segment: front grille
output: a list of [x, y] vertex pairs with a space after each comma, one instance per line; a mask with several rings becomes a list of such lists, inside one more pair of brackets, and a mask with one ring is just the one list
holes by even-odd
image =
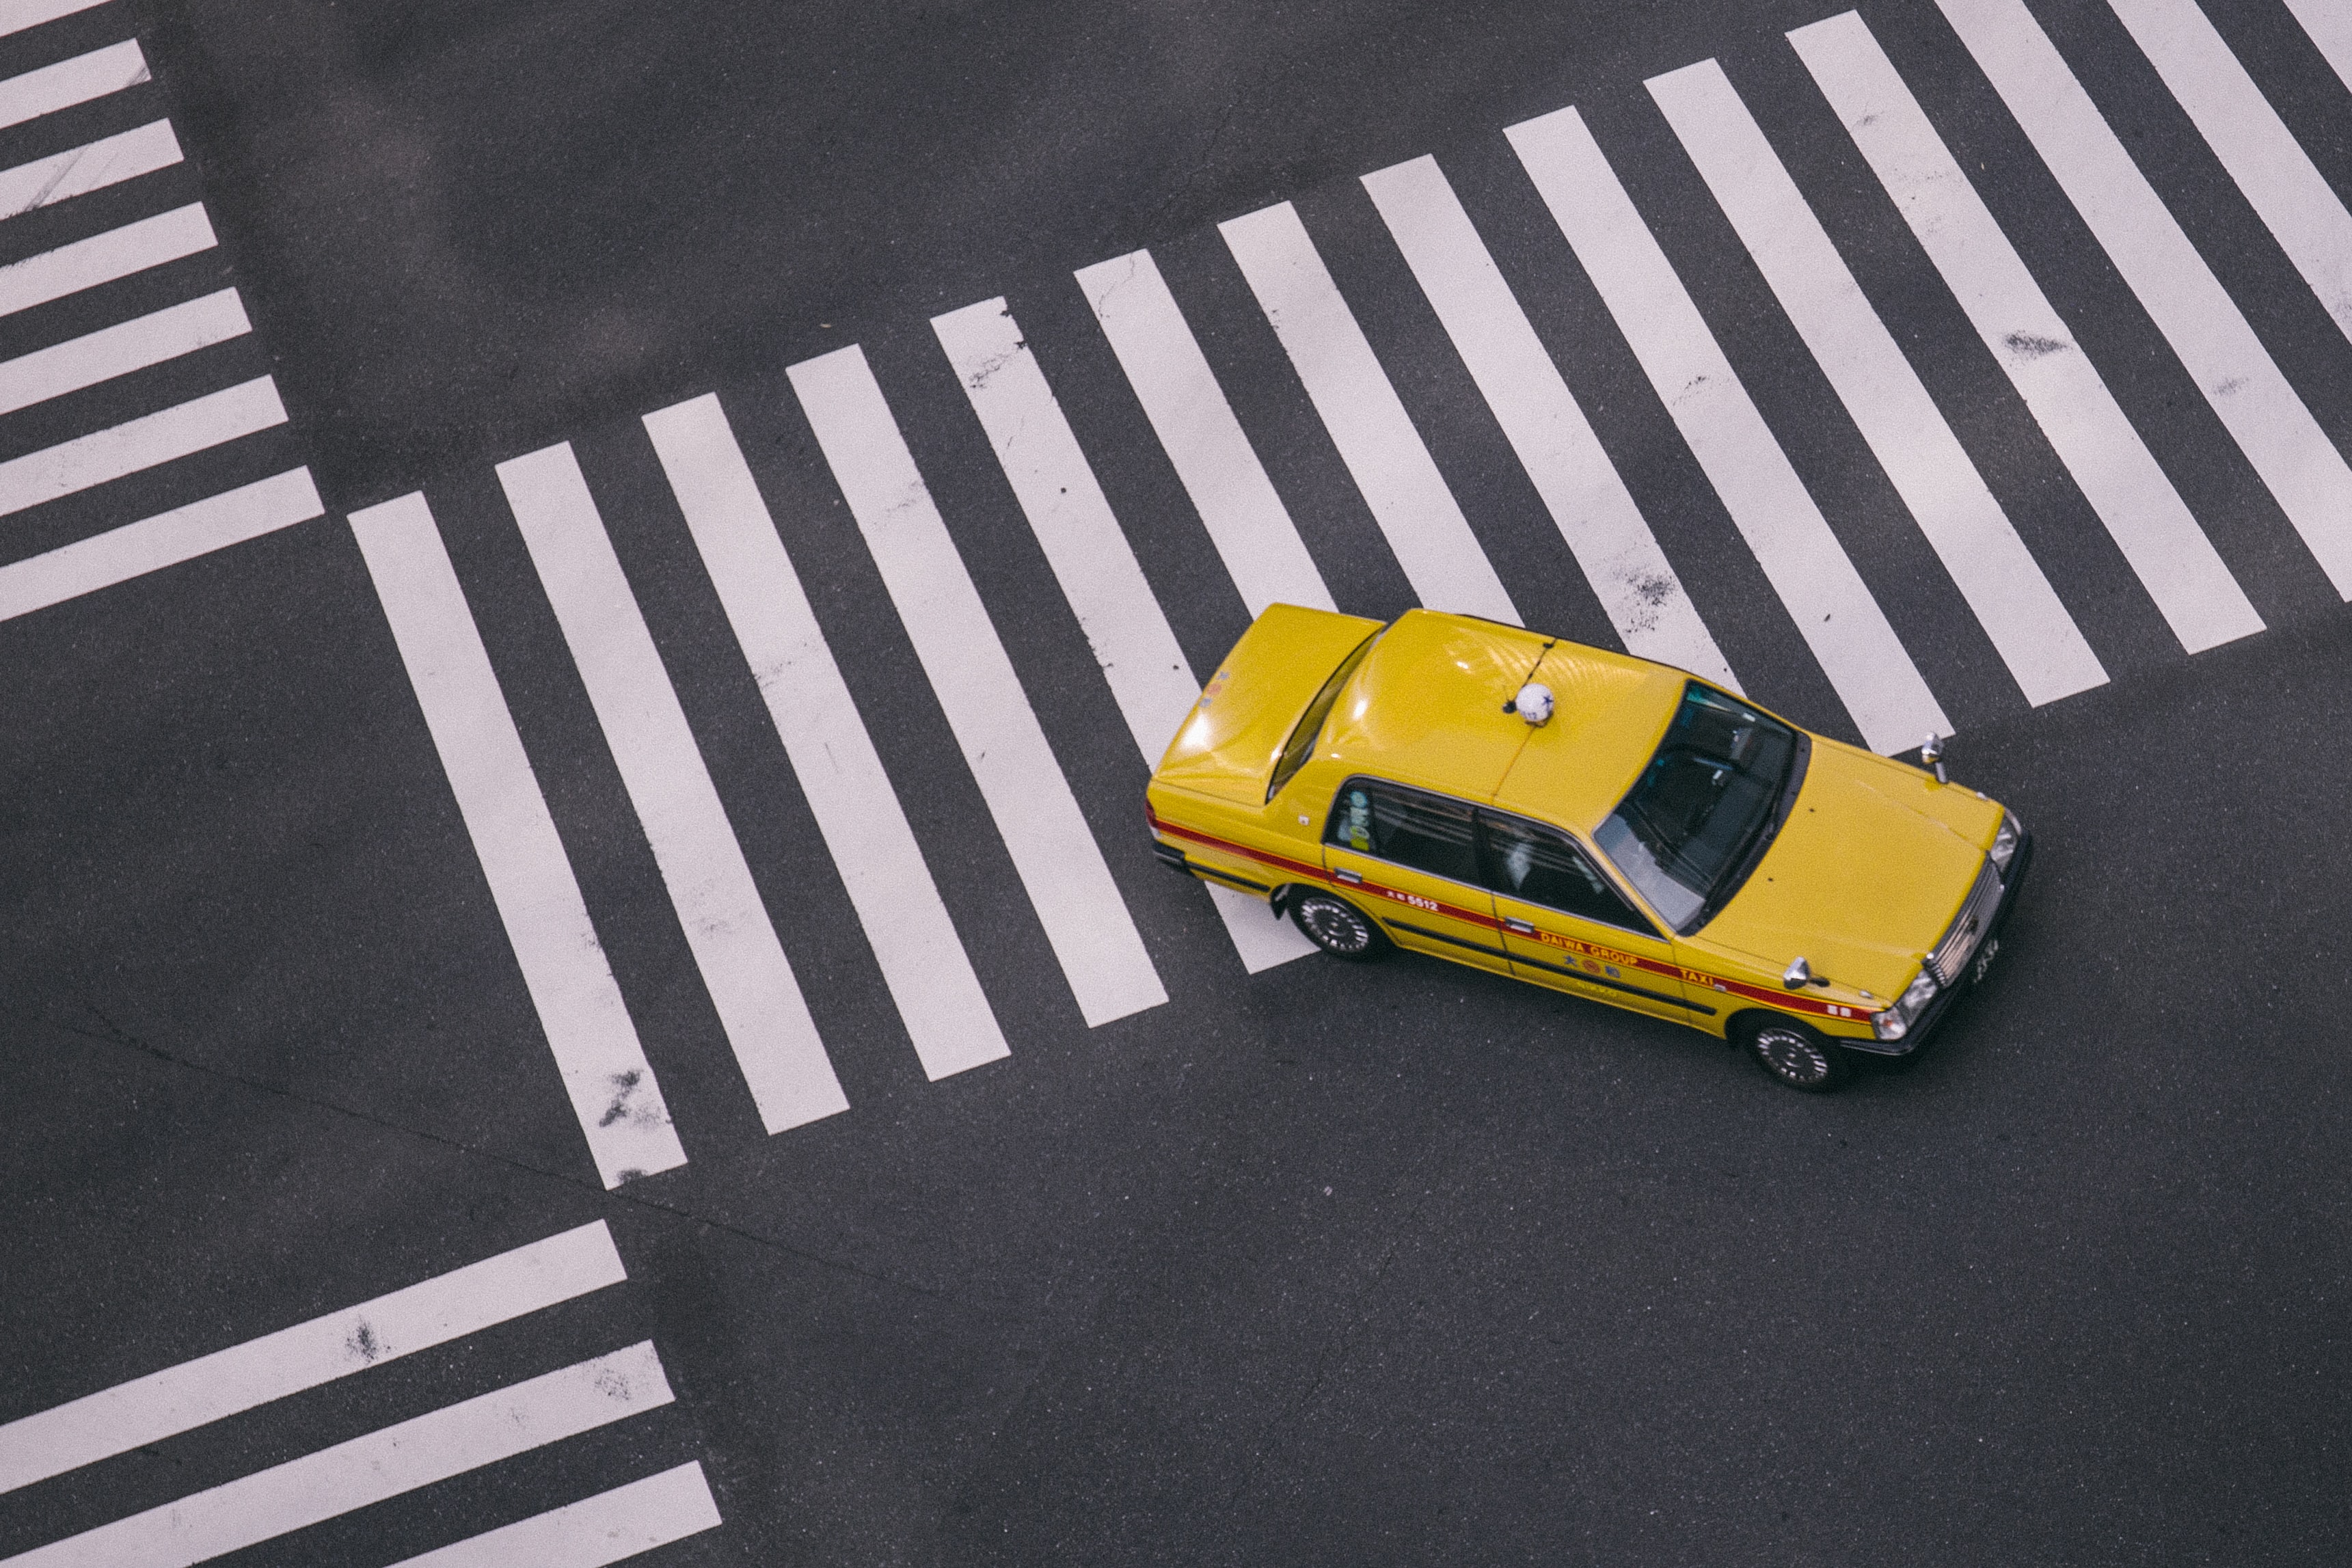
[[1989, 858], [1953, 923], [1927, 959], [1928, 965], [1944, 986], [1952, 985], [1962, 973], [1992, 924], [2004, 888]]

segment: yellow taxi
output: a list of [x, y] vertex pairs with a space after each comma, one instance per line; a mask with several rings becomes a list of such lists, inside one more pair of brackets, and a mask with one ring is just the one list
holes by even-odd
[[1847, 1079], [1855, 1052], [1891, 1058], [1914, 1052], [1956, 996], [1984, 975], [2031, 857], [2031, 836], [2003, 805], [1933, 773], [1811, 733], [1683, 670], [1476, 618], [1415, 610], [1389, 624], [1283, 605], [1261, 615], [1219, 668], [1151, 777], [1146, 811], [1160, 858], [1173, 868], [1264, 898], [1327, 952], [1358, 961], [1405, 947], [1691, 1026], [1744, 1047], [1776, 1080], [1800, 1090], [1826, 1091]]

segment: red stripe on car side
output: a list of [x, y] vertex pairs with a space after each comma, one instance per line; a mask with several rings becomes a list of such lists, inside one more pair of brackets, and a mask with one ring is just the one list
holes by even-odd
[[[1535, 938], [1544, 945], [1649, 973], [1671, 977], [1695, 986], [1765, 1004], [1780, 1010], [1858, 1022], [1868, 1019], [1867, 1010], [1770, 990], [1538, 929]], [[1320, 883], [1356, 888], [1429, 913], [1434, 913], [1505, 934], [1502, 921], [1496, 917], [1387, 888], [1369, 880], [1355, 884], [1342, 883], [1325, 867], [1301, 862], [1181, 826], [1158, 817], [1147, 805], [1147, 821], [1152, 830], [1281, 868]]]

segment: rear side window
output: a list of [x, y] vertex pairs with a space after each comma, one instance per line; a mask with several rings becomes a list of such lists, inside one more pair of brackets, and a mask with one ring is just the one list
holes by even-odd
[[1284, 746], [1271, 777], [1265, 798], [1270, 803], [1312, 755], [1314, 746], [1340, 691], [1380, 634], [1375, 631], [1346, 657], [1312, 699]]
[[1486, 886], [1502, 896], [1633, 931], [1648, 931], [1648, 924], [1599, 872], [1571, 839], [1558, 831], [1514, 817], [1482, 812], [1479, 816], [1486, 849]]
[[1427, 874], [1473, 885], [1480, 881], [1473, 811], [1464, 804], [1360, 778], [1349, 781], [1338, 793], [1324, 837], [1328, 844], [1391, 862]]

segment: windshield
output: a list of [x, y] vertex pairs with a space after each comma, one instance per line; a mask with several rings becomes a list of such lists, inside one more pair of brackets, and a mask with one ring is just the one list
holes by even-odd
[[1788, 726], [1695, 680], [1689, 684], [1655, 755], [1621, 805], [1596, 830], [1595, 843], [1672, 927], [1685, 935], [1734, 892], [1777, 827], [1778, 806], [1799, 752], [1799, 736]]

